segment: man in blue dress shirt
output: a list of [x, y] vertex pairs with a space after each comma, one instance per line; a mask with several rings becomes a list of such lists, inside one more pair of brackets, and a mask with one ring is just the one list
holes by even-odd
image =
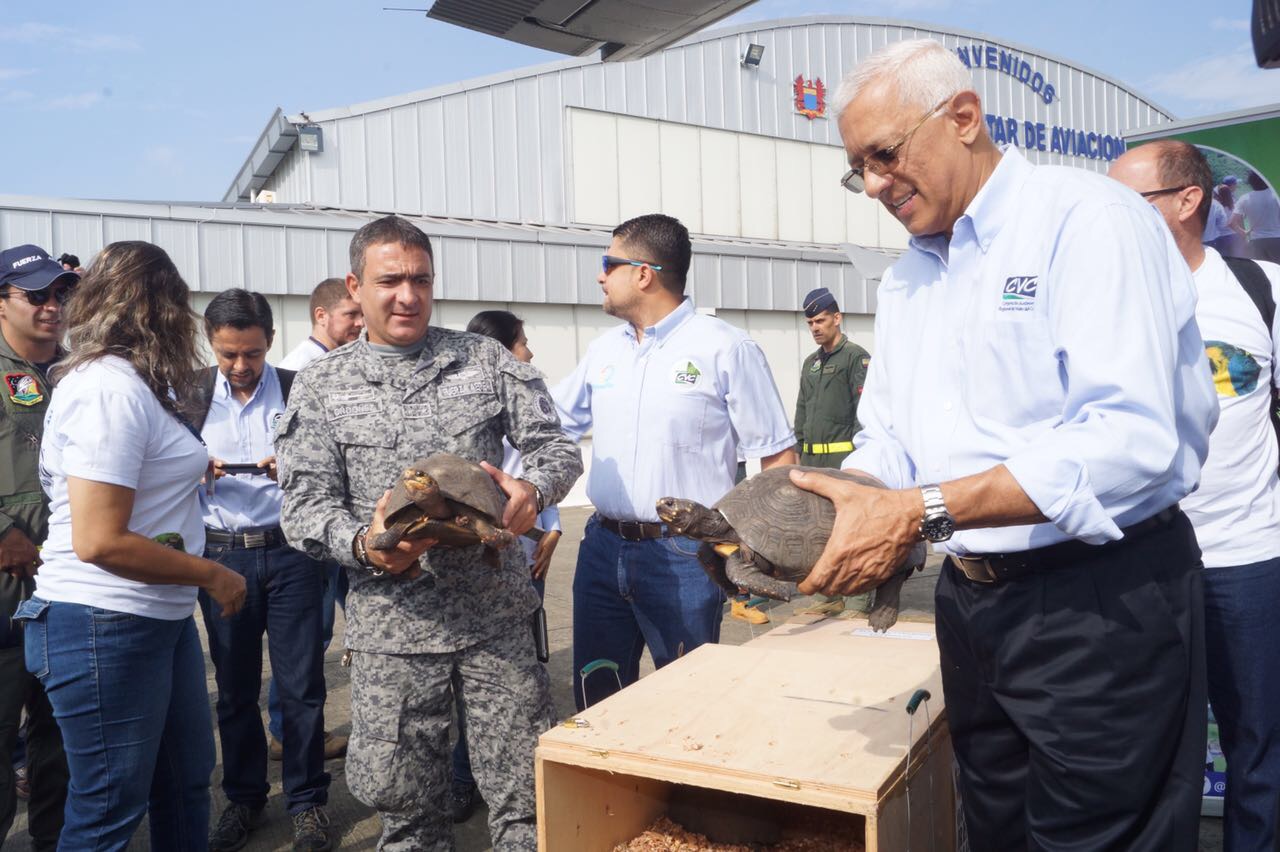
[[[616, 662], [623, 686], [638, 680], [640, 658], [647, 645], [657, 668], [707, 642], [718, 642], [723, 595], [696, 560], [697, 541], [668, 534], [656, 513], [656, 500], [673, 495], [712, 505], [733, 487], [739, 453], [767, 467], [795, 462], [794, 436], [763, 352], [745, 333], [718, 319], [697, 313], [685, 290], [692, 249], [686, 227], [669, 216], [650, 213], [617, 226], [597, 279], [603, 290], [605, 312], [625, 322], [595, 339], [574, 372], [552, 391], [564, 430], [575, 440], [591, 431], [593, 456], [586, 493], [597, 511], [587, 523], [574, 578], [574, 693], [581, 708], [584, 698], [581, 669], [598, 658]], [[585, 683], [588, 705], [616, 691], [618, 680], [601, 673]]]
[[[288, 811], [294, 820], [294, 850], [327, 850], [333, 845], [325, 806], [330, 780], [323, 766], [325, 680], [323, 673], [322, 606], [325, 565], [288, 545], [279, 525], [283, 494], [277, 483], [272, 433], [284, 410], [292, 372], [278, 371], [265, 361], [274, 331], [271, 308], [263, 295], [233, 288], [216, 295], [205, 311], [205, 328], [217, 361], [200, 430], [214, 464], [212, 489], [205, 495], [206, 556], [244, 575], [248, 591], [243, 611], [224, 619], [216, 603], [203, 593], [199, 597], [218, 685], [217, 717], [224, 769], [222, 787], [229, 802], [208, 842], [213, 852], [242, 849], [268, 801], [267, 748], [259, 707], [263, 631], [283, 715], [282, 778]], [[253, 464], [254, 472], [229, 472], [225, 464]]]
[[858, 415], [864, 426], [844, 467], [877, 476], [890, 490], [795, 477], [837, 503], [837, 524], [827, 550], [800, 591], [848, 595], [880, 582], [922, 537], [948, 555], [936, 591], [937, 632], [946, 701], [971, 849], [1195, 850], [1207, 725], [1200, 552], [1189, 522], [1176, 504], [1196, 486], [1218, 409], [1196, 322], [1194, 280], [1159, 216], [1138, 196], [1085, 169], [1030, 165], [1013, 146], [1002, 152], [991, 142], [969, 72], [945, 46], [926, 40], [895, 43], [865, 61], [840, 84], [836, 112], [850, 167], [843, 184], [880, 201], [912, 234], [909, 249], [882, 279], [877, 299], [877, 345]]

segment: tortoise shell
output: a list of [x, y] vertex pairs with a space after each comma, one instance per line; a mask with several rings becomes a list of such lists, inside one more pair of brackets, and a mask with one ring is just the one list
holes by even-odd
[[[477, 464], [455, 455], [440, 453], [416, 460], [409, 467], [422, 471], [435, 480], [445, 498], [478, 511], [500, 522], [508, 500], [489, 474]], [[397, 478], [385, 513], [390, 523], [401, 511], [416, 506], [408, 494], [402, 476]]]
[[774, 566], [780, 579], [797, 581], [806, 577], [823, 552], [832, 531], [836, 513], [833, 504], [826, 498], [792, 485], [789, 476], [790, 471], [798, 469], [866, 484], [866, 479], [842, 471], [789, 465], [783, 465], [767, 469], [737, 485], [715, 505], [747, 547], [764, 557]]

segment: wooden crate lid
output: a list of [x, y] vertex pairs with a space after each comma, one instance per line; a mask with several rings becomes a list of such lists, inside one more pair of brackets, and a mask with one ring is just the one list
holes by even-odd
[[[541, 736], [539, 758], [683, 783], [689, 783], [859, 813], [875, 813], [876, 803], [901, 779], [905, 766], [909, 718], [904, 707], [919, 687], [933, 694], [927, 706], [935, 740], [945, 726], [938, 655], [931, 625], [899, 625], [888, 635], [871, 635], [864, 622], [838, 620], [812, 625], [785, 625], [743, 646], [705, 645], [579, 715], [590, 727], [557, 727]], [[926, 713], [923, 706], [914, 719], [912, 763], [922, 762], [926, 752]]]

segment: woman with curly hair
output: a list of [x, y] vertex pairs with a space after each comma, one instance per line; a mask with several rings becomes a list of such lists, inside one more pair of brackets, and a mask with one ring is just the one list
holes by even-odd
[[71, 776], [60, 848], [122, 850], [149, 809], [152, 848], [183, 851], [206, 848], [214, 749], [202, 652], [193, 617], [198, 589], [205, 589], [229, 616], [241, 607], [246, 590], [242, 576], [202, 557], [204, 534], [198, 489], [208, 467], [208, 453], [184, 415], [197, 389], [197, 319], [190, 306], [188, 288], [165, 251], [146, 242], [117, 242], [101, 251], [67, 306], [72, 353], [59, 367], [41, 449], [41, 482], [50, 500], [51, 518], [34, 596], [20, 607], [15, 617], [26, 622], [26, 667], [42, 681], [62, 732]]

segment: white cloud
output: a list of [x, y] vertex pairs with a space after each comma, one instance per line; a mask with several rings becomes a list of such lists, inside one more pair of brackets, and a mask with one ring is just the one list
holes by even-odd
[[1211, 23], [1211, 28], [1215, 30], [1235, 31], [1248, 32], [1250, 29], [1250, 22], [1246, 19], [1232, 19], [1217, 17]]
[[44, 104], [45, 108], [51, 110], [60, 110], [83, 109], [91, 107], [103, 101], [103, 94], [99, 91], [92, 91], [62, 96], [52, 99]]
[[32, 100], [36, 97], [32, 91], [20, 90], [11, 90], [0, 93], [0, 103], [11, 104], [26, 102]]
[[11, 80], [26, 76], [35, 73], [33, 69], [5, 68], [0, 68], [0, 81], [4, 81]]
[[1214, 112], [1245, 108], [1280, 101], [1280, 71], [1257, 69], [1251, 46], [1246, 44], [1229, 53], [1198, 59], [1180, 68], [1152, 77], [1144, 88], [1153, 94], [1188, 103], [1198, 109]]
[[38, 44], [43, 42], [58, 43], [79, 51], [133, 51], [141, 48], [137, 40], [130, 37], [104, 33], [86, 32], [71, 28], [35, 22], [24, 23], [0, 28], [0, 42], [6, 42], [24, 44]]

